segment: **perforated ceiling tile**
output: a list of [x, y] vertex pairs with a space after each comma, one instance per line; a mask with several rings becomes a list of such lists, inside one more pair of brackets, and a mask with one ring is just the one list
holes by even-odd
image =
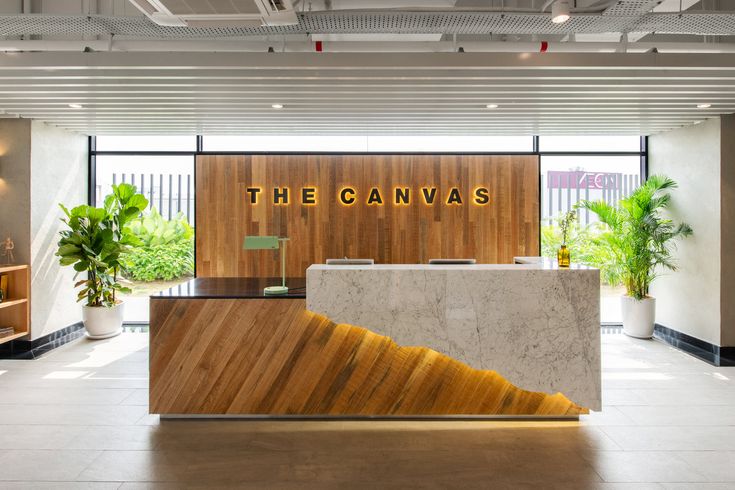
[[726, 15], [718, 14], [700, 13], [691, 13], [683, 17], [678, 14], [673, 13], [669, 14], [650, 14], [642, 17], [635, 24], [632, 30], [634, 31], [676, 34], [719, 35], [731, 35], [735, 34], [735, 15], [728, 14]]
[[185, 39], [319, 33], [340, 33], [493, 34], [548, 34], [630, 32], [637, 31], [664, 33], [682, 33], [716, 35], [735, 34], [735, 13], [717, 14], [692, 12], [681, 15], [674, 14], [651, 13], [643, 15], [575, 15], [565, 24], [553, 24], [547, 14], [503, 14], [496, 12], [448, 12], [388, 11], [384, 12], [332, 11], [299, 14], [299, 24], [291, 26], [237, 27], [162, 27], [143, 17], [23, 15], [0, 16], [0, 36], [37, 35], [93, 35], [114, 34], [120, 36], [147, 38]]
[[55, 34], [101, 35], [110, 33], [103, 17], [62, 16], [42, 15], [15, 15], [13, 16], [0, 16], [0, 36], [7, 36]]
[[615, 4], [607, 9], [602, 15], [638, 16], [646, 13], [661, 3], [662, 0], [618, 0]]
[[636, 21], [633, 17], [602, 18], [596, 15], [577, 15], [565, 24], [555, 24], [551, 22], [549, 16], [544, 14], [502, 14], [494, 12], [356, 12], [332, 14], [325, 12], [307, 14], [301, 18], [302, 28], [309, 32], [352, 33], [367, 32], [390, 33], [431, 33], [454, 34], [562, 34], [572, 32], [608, 32], [622, 29]]

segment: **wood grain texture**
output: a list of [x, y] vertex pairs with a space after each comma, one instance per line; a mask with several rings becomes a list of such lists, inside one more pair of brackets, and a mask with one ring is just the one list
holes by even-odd
[[477, 370], [425, 347], [400, 347], [388, 338], [356, 326], [333, 323], [325, 317], [307, 311], [302, 299], [153, 299], [151, 303], [150, 362], [150, 412], [162, 414], [322, 415], [432, 416], [447, 415], [507, 415], [574, 416], [588, 411], [559, 394], [551, 395], [526, 391], [513, 386], [497, 372]]
[[30, 267], [27, 265], [9, 265], [5, 266], [0, 266], [0, 275], [8, 275], [8, 291], [5, 292], [4, 300], [0, 304], [0, 326], [5, 327], [13, 327], [14, 334], [7, 335], [0, 337], [0, 344], [22, 337], [30, 333]]
[[[240, 248], [244, 235], [276, 235], [289, 237], [286, 275], [302, 278], [308, 265], [344, 256], [376, 259], [376, 263], [425, 263], [432, 258], [475, 258], [481, 263], [510, 263], [514, 256], [539, 255], [539, 164], [537, 156], [439, 155], [255, 155], [248, 156], [207, 155], [196, 157], [196, 255], [197, 275], [201, 277], [271, 277], [280, 275], [278, 254], [274, 251], [245, 251]], [[316, 186], [318, 204], [302, 206], [298, 201], [285, 206], [272, 204], [272, 187], [289, 187], [293, 201], [304, 186]], [[423, 186], [436, 186], [438, 201], [445, 201], [452, 187], [460, 189], [463, 205], [425, 204], [420, 193]], [[391, 199], [396, 186], [411, 188], [411, 204], [395, 206]], [[481, 207], [471, 202], [472, 193], [480, 185], [489, 189], [490, 204]], [[346, 185], [357, 190], [356, 203], [346, 207], [336, 198]], [[371, 187], [380, 187], [385, 202], [382, 206], [366, 205]], [[262, 187], [264, 196], [257, 205], [249, 204], [247, 186]]]

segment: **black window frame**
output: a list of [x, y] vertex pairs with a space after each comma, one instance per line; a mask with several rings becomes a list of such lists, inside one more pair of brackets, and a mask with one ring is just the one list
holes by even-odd
[[[414, 151], [396, 152], [329, 152], [307, 151], [299, 152], [265, 151], [231, 151], [227, 152], [219, 151], [204, 151], [204, 135], [193, 135], [196, 139], [196, 149], [192, 151], [183, 151], [149, 150], [145, 151], [127, 150], [97, 150], [96, 136], [88, 136], [89, 155], [88, 166], [88, 204], [94, 205], [96, 182], [96, 156], [101, 155], [132, 156], [192, 156], [196, 164], [196, 157], [202, 155], [250, 155], [259, 154], [292, 155], [326, 154], [341, 155], [384, 155], [406, 153], [432, 155], [461, 155], [465, 154], [482, 155], [533, 155], [538, 156], [539, 170], [538, 175], [539, 197], [539, 217], [542, 215], [541, 188], [541, 157], [546, 156], [639, 156], [641, 183], [648, 179], [648, 136], [640, 136], [640, 151], [540, 151], [540, 140], [542, 136], [536, 135], [532, 136], [532, 150], [528, 152], [469, 152], [465, 153], [453, 152], [418, 152]], [[194, 187], [196, 190], [196, 171], [194, 171]], [[541, 252], [541, 245], [539, 241], [539, 256]], [[196, 199], [194, 205], [194, 212], [196, 212]], [[539, 229], [542, 221], [539, 219]], [[196, 264], [194, 275], [196, 276]]]

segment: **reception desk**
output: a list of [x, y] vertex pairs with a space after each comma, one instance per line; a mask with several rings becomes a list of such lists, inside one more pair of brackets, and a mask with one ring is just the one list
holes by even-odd
[[289, 279], [292, 290], [288, 297], [263, 297], [262, 287], [278, 281], [228, 278], [200, 278], [151, 297], [150, 348], [150, 411], [165, 416], [313, 416], [384, 417], [505, 416], [572, 417], [600, 408], [599, 272], [593, 269], [558, 270], [548, 263], [514, 265], [432, 266], [415, 265], [365, 266], [310, 266], [306, 279]]

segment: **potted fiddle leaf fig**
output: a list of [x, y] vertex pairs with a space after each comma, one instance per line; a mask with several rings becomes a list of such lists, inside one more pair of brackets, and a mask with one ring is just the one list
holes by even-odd
[[62, 221], [67, 225], [67, 229], [61, 231], [56, 254], [59, 258], [61, 266], [72, 266], [78, 275], [86, 272], [86, 278], [78, 281], [74, 286], [80, 288], [76, 301], [85, 301], [83, 308], [83, 321], [89, 337], [95, 339], [107, 338], [117, 335], [122, 331], [123, 313], [123, 302], [118, 298], [119, 293], [126, 293], [131, 291], [118, 282], [119, 275], [125, 267], [123, 255], [132, 246], [139, 245], [139, 240], [129, 228], [130, 221], [137, 217], [148, 205], [148, 200], [141, 194], [137, 193], [135, 186], [126, 183], [113, 186], [113, 192], [105, 198], [103, 207], [99, 208], [87, 205], [76, 206], [70, 210], [61, 203], [60, 206], [66, 216]]
[[692, 228], [686, 223], [676, 224], [661, 213], [670, 205], [671, 196], [668, 191], [677, 187], [676, 182], [666, 176], [653, 175], [627, 198], [622, 199], [616, 207], [602, 201], [583, 201], [578, 205], [595, 213], [607, 227], [599, 236], [593, 239], [593, 244], [605, 253], [597, 254], [601, 258], [600, 270], [610, 285], [624, 284], [627, 293], [622, 298], [622, 310], [624, 333], [637, 338], [652, 338], [655, 322], [655, 299], [649, 295], [649, 288], [662, 269], [677, 270], [673, 255], [675, 240], [692, 235]]

